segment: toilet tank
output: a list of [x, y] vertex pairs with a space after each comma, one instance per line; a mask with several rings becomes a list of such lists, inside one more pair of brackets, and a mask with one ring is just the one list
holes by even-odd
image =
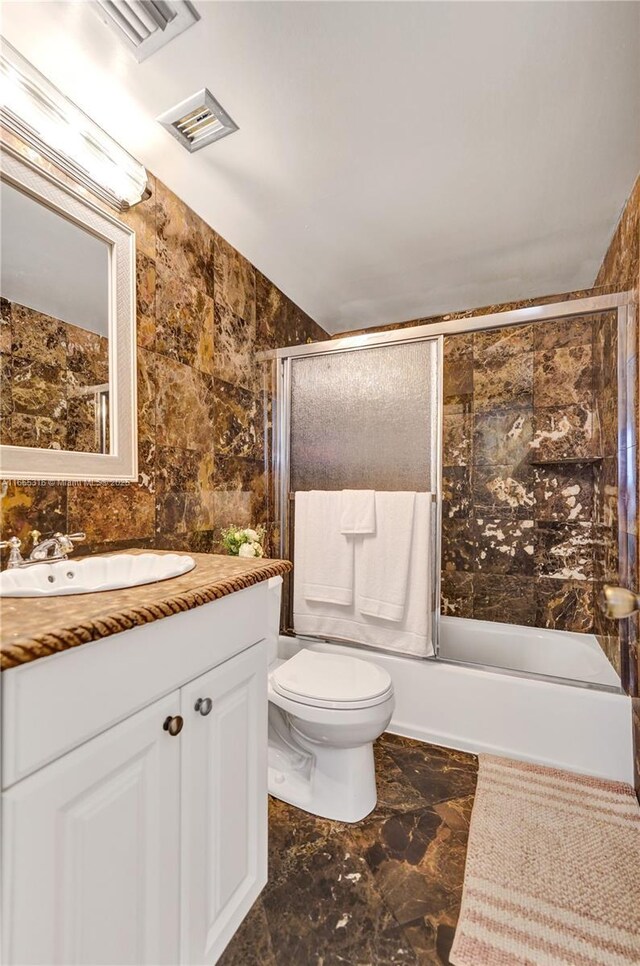
[[282, 588], [283, 580], [281, 576], [273, 577], [268, 580], [268, 605], [267, 626], [268, 658], [269, 665], [278, 657], [278, 642], [280, 630], [280, 619]]

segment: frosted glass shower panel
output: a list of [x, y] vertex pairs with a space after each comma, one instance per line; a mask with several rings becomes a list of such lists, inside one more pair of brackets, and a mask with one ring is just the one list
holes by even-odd
[[395, 344], [291, 359], [291, 490], [352, 488], [356, 489], [437, 491], [437, 415], [439, 395], [439, 344], [437, 338], [413, 343]]

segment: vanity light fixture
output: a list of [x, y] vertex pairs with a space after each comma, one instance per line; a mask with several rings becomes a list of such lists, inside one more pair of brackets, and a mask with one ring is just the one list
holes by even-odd
[[191, 153], [238, 130], [237, 126], [208, 89], [203, 89], [161, 115], [156, 120]]
[[74, 179], [117, 210], [123, 212], [151, 196], [145, 167], [132, 156], [71, 101], [2, 37], [0, 53], [0, 121], [4, 127], [16, 135]]

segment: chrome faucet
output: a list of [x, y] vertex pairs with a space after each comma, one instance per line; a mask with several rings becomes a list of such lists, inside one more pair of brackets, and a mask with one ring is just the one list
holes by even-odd
[[87, 538], [85, 533], [64, 534], [56, 531], [52, 536], [40, 541], [40, 531], [32, 530], [31, 534], [33, 541], [32, 551], [28, 559], [23, 558], [20, 551], [21, 541], [18, 537], [12, 536], [9, 540], [0, 542], [0, 548], [10, 547], [10, 552], [7, 569], [29, 566], [38, 563], [52, 563], [59, 560], [67, 559], [68, 554], [74, 551], [74, 543], [83, 541]]

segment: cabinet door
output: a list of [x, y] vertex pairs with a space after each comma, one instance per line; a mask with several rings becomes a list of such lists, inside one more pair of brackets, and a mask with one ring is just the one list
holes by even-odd
[[[190, 965], [215, 963], [267, 880], [267, 669], [266, 644], [262, 642], [183, 687], [181, 691], [181, 710], [189, 736], [182, 749], [182, 962]], [[194, 709], [199, 699], [211, 701], [211, 710], [205, 715]]]
[[176, 691], [15, 785], [3, 795], [5, 963], [74, 964], [176, 964], [179, 951], [179, 913], [180, 747], [186, 735], [172, 736], [162, 729], [167, 716], [179, 713], [179, 695]]

